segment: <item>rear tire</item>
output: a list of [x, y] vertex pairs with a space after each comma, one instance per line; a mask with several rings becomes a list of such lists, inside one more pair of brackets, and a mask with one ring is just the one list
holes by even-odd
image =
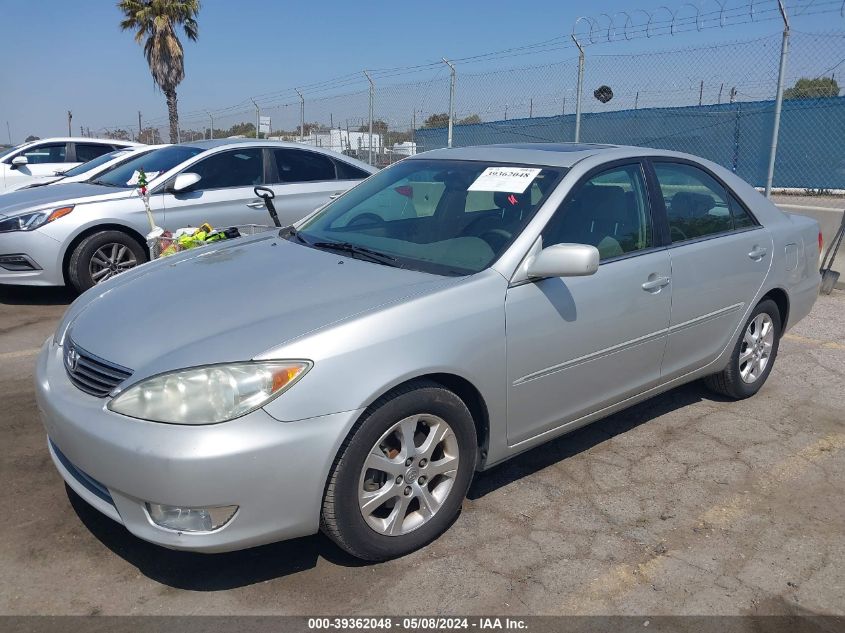
[[343, 549], [354, 556], [369, 561], [382, 561], [407, 554], [427, 544], [445, 532], [457, 515], [470, 484], [475, 469], [477, 452], [475, 426], [469, 409], [457, 395], [432, 381], [419, 379], [380, 398], [364, 413], [340, 448], [325, 488], [321, 517], [321, 530]]
[[121, 231], [113, 230], [106, 230], [92, 234], [81, 241], [74, 250], [68, 264], [68, 280], [79, 293], [149, 260], [145, 249], [131, 236]]
[[728, 365], [722, 372], [704, 378], [705, 385], [714, 392], [737, 400], [747, 398], [757, 393], [766, 381], [772, 369], [777, 355], [782, 328], [779, 309], [773, 300], [765, 299], [757, 305], [742, 328], [736, 342]]

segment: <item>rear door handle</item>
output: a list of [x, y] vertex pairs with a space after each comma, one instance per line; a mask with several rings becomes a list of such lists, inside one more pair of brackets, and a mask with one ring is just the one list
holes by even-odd
[[659, 290], [664, 287], [670, 283], [670, 277], [657, 277], [642, 284], [642, 289], [650, 292]]
[[758, 261], [762, 259], [767, 253], [767, 249], [760, 247], [755, 246], [753, 250], [748, 253], [748, 257], [753, 260]]
[[245, 205], [250, 208], [257, 209], [264, 207], [265, 207], [265, 202], [262, 200], [254, 200], [250, 202]]

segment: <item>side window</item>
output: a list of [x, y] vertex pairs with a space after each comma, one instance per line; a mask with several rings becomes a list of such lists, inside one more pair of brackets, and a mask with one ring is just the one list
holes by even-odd
[[543, 246], [561, 243], [579, 243], [597, 246], [602, 260], [649, 248], [653, 243], [651, 218], [643, 173], [639, 163], [610, 169], [577, 185], [557, 211], [543, 232]]
[[734, 225], [734, 229], [742, 229], [756, 226], [756, 223], [743, 206], [734, 195], [730, 194], [729, 199], [730, 209]]
[[289, 183], [336, 180], [335, 164], [331, 159], [316, 152], [285, 148], [273, 150], [278, 173], [275, 180], [279, 183]]
[[358, 180], [367, 178], [370, 174], [362, 169], [340, 160], [336, 160], [335, 162], [337, 173], [337, 178], [340, 180]]
[[75, 143], [76, 155], [77, 162], [87, 162], [112, 151], [113, 151], [112, 147], [107, 145], [80, 143]]
[[655, 162], [654, 167], [667, 212], [671, 241], [675, 243], [730, 231], [734, 228], [725, 189], [711, 176], [699, 168], [686, 164], [663, 162]]
[[66, 143], [57, 143], [55, 144], [46, 144], [33, 147], [25, 151], [22, 155], [27, 157], [28, 164], [58, 163], [64, 162], [66, 154]]
[[246, 148], [222, 152], [209, 157], [190, 167], [186, 171], [197, 173], [201, 178], [195, 189], [200, 190], [252, 186], [263, 183], [263, 169], [262, 150], [258, 148]]

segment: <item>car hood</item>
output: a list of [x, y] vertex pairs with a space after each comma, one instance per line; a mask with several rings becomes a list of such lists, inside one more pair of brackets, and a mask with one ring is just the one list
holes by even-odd
[[12, 215], [32, 209], [39, 209], [49, 206], [103, 200], [133, 196], [134, 189], [121, 189], [82, 182], [80, 183], [57, 183], [47, 187], [42, 186], [10, 192], [0, 195], [0, 217]]
[[407, 297], [434, 291], [461, 280], [386, 266], [297, 245], [274, 235], [200, 250], [147, 264], [116, 278], [82, 297], [67, 331], [74, 344], [95, 355], [133, 370], [133, 380], [178, 368], [251, 359], [267, 350], [303, 335]]

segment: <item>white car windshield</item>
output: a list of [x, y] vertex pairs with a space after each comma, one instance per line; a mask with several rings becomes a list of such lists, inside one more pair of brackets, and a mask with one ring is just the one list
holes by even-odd
[[117, 150], [100, 156], [63, 172], [62, 175], [66, 177], [76, 176], [85, 173], [110, 161], [121, 155], [129, 155], [131, 152], [127, 150]]
[[521, 232], [556, 185], [565, 170], [558, 168], [474, 161], [412, 159], [401, 162], [374, 175], [311, 218], [292, 235], [291, 239], [312, 247], [395, 266], [446, 275], [463, 275], [475, 273], [491, 265]]

